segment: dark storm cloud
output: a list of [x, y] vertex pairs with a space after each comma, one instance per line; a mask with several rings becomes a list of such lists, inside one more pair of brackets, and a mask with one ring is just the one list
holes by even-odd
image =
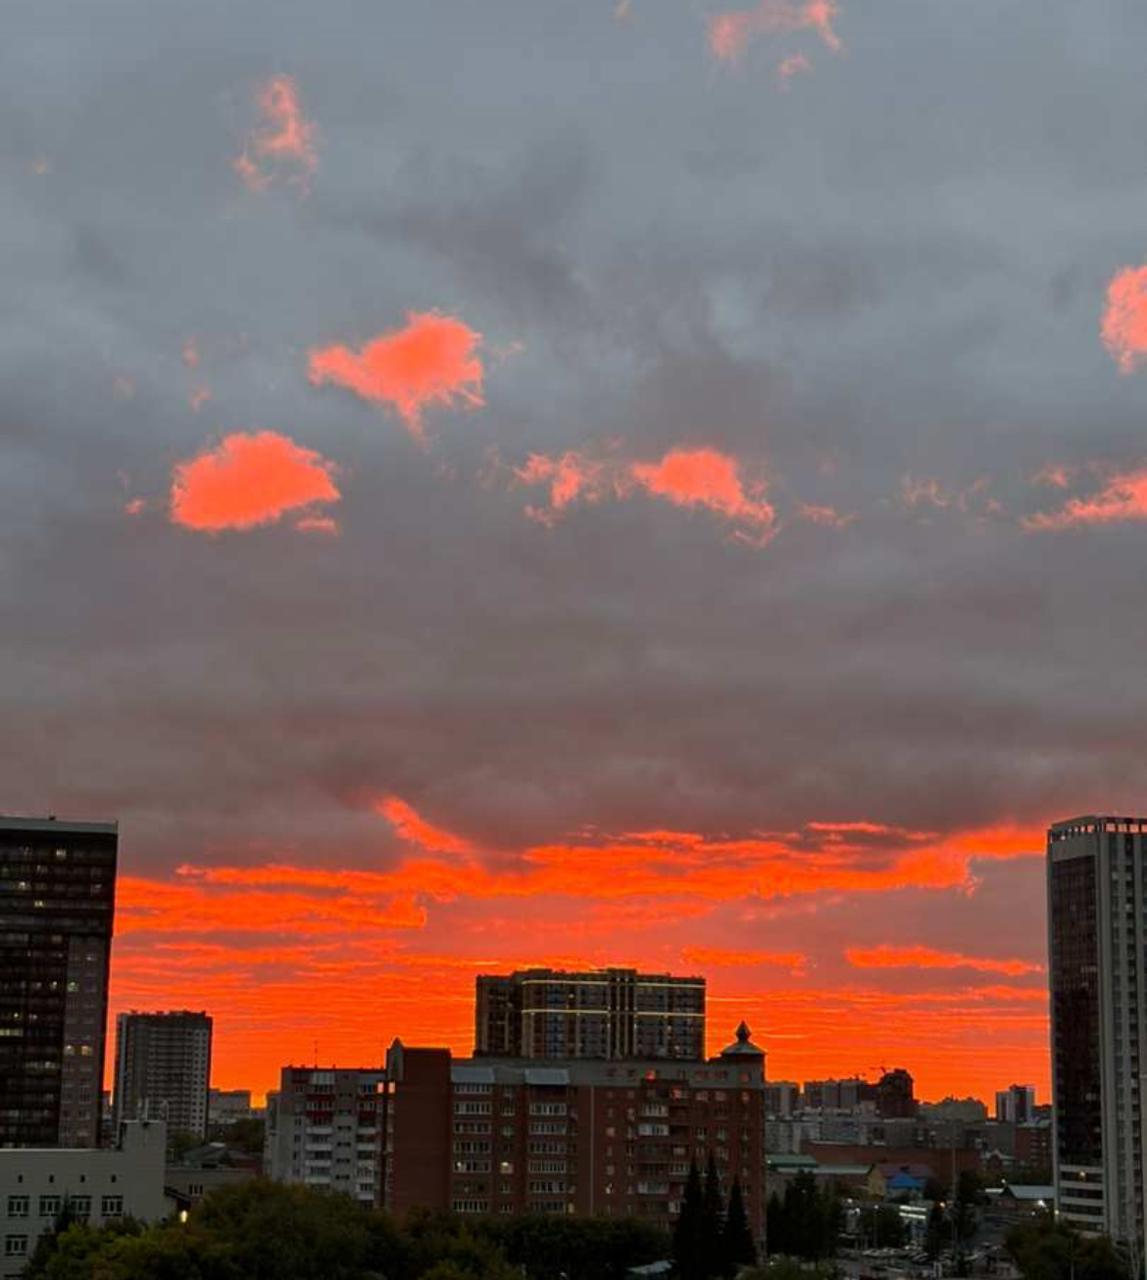
[[[1114, 266], [1147, 255], [1138, 7], [1045, 5], [845, 6], [838, 25], [847, 48], [778, 95], [766, 41], [733, 74], [707, 57], [702, 16], [685, 6], [650, 6], [619, 27], [609, 6], [469, 5], [199, 5], [191, 12], [119, 0], [94, 25], [86, 8], [62, 1], [17, 10], [0, 61], [11, 140], [1, 153], [0, 256], [8, 297], [0, 323], [0, 556], [6, 809], [118, 812], [131, 832], [126, 855], [139, 866], [169, 864], [204, 850], [282, 847], [351, 860], [384, 857], [395, 845], [368, 811], [371, 797], [392, 791], [498, 848], [579, 828], [791, 829], [812, 818], [864, 817], [936, 830], [1143, 803], [1140, 528], [1025, 534], [1018, 519], [1047, 498], [1025, 482], [1046, 461], [1141, 460], [1147, 382], [1117, 376], [1096, 337], [1103, 287]], [[614, 440], [646, 460], [679, 443], [711, 445], [767, 470], [783, 527], [767, 549], [733, 545], [712, 516], [644, 499], [580, 508], [550, 531], [528, 521], [504, 470], [527, 457]], [[455, 313], [509, 356], [489, 362], [484, 411], [427, 414], [430, 451], [423, 454], [370, 407], [307, 385], [307, 349], [397, 327], [411, 308]], [[207, 538], [168, 525], [162, 511], [172, 466], [228, 432], [278, 430], [344, 467], [338, 540], [274, 529]], [[257, 84], [278, 71], [293, 74], [319, 131], [312, 191], [246, 192], [233, 171]], [[1000, 511], [904, 508], [906, 473], [958, 494], [986, 475]], [[828, 503], [859, 518], [844, 531], [798, 524], [797, 503]], [[194, 333], [204, 354], [193, 376], [179, 354]], [[187, 401], [199, 382], [213, 394], [197, 415]], [[154, 504], [132, 520], [121, 509], [134, 495]], [[505, 468], [480, 484], [491, 450]]]

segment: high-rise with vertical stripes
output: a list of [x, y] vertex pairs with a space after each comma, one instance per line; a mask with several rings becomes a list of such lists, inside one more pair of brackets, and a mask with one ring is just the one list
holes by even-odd
[[1058, 823], [1049, 829], [1047, 853], [1049, 968], [1054, 1106], [1054, 1153], [1057, 1211], [1063, 1219], [1082, 1230], [1108, 1233], [1141, 1255], [1145, 1215], [1143, 1074], [1147, 1067], [1147, 849], [1147, 819], [1094, 814]]

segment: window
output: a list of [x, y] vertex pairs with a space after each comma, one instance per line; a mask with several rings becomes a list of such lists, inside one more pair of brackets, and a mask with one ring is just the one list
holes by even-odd
[[53, 1218], [59, 1214], [61, 1206], [61, 1198], [57, 1195], [42, 1195], [39, 1199], [39, 1215], [42, 1217]]
[[10, 1195], [8, 1198], [8, 1216], [11, 1218], [21, 1218], [29, 1216], [30, 1197], [26, 1195]]
[[13, 1235], [9, 1234], [5, 1239], [5, 1257], [21, 1257], [26, 1256], [28, 1249], [28, 1235]]
[[92, 1203], [91, 1195], [72, 1196], [69, 1201], [69, 1207], [71, 1211], [78, 1219], [83, 1220], [89, 1217], [91, 1213]]
[[120, 1195], [104, 1195], [101, 1201], [101, 1214], [105, 1217], [119, 1217], [123, 1215], [123, 1197]]

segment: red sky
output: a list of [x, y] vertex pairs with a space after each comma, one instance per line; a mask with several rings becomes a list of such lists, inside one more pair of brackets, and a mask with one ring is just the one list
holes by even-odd
[[[769, 1054], [772, 1077], [800, 1079], [906, 1065], [924, 1097], [973, 1092], [985, 1097], [1014, 1080], [1047, 1087], [1043, 958], [1015, 952], [1026, 939], [986, 935], [974, 954], [922, 932], [909, 944], [895, 921], [911, 900], [923, 897], [977, 911], [985, 877], [1014, 865], [1038, 888], [1040, 831], [1005, 828], [940, 836], [863, 821], [810, 823], [803, 831], [706, 837], [686, 832], [593, 833], [530, 848], [489, 850], [392, 794], [370, 804], [380, 828], [396, 839], [396, 853], [382, 866], [309, 863], [296, 856], [184, 865], [166, 877], [124, 876], [120, 881], [112, 1007], [205, 1006], [216, 1018], [215, 1084], [222, 1087], [273, 1088], [281, 1065], [314, 1059], [346, 1065], [378, 1061], [392, 1037], [471, 1051], [474, 974], [542, 963], [569, 966], [620, 964], [704, 974], [709, 980], [709, 1051], [717, 1052], [744, 1016]], [[892, 930], [900, 942], [868, 944], [878, 930]], [[769, 945], [729, 945], [729, 936], [753, 937]]]

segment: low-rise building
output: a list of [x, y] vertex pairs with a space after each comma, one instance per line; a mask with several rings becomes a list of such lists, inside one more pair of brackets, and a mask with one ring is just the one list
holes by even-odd
[[122, 1124], [116, 1146], [105, 1149], [73, 1148], [0, 1148], [0, 1280], [9, 1280], [20, 1275], [41, 1234], [53, 1229], [66, 1207], [70, 1219], [89, 1222], [96, 1226], [127, 1216], [146, 1222], [161, 1220], [170, 1211], [164, 1188], [166, 1127], [162, 1121], [135, 1121]]

